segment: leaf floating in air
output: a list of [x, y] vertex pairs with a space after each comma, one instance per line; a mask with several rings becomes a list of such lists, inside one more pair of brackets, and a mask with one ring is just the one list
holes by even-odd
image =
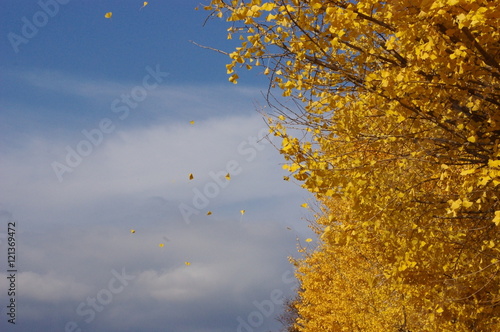
[[243, 215], [245, 212], [245, 210], [240, 210], [240, 213]]
[[164, 245], [165, 244], [161, 243], [160, 242], [159, 247], [164, 247]]
[[191, 264], [191, 263], [186, 261], [185, 264], [186, 266], [190, 266]]
[[194, 125], [195, 121], [191, 120], [189, 123], [192, 125]]
[[227, 173], [225, 177], [227, 180], [230, 180], [231, 178], [229, 173]]
[[308, 238], [304, 241], [308, 242], [312, 242], [312, 239], [310, 238]]
[[104, 17], [110, 19], [112, 16], [112, 12], [109, 12], [105, 14]]
[[189, 180], [193, 180], [194, 178], [193, 174], [191, 172], [189, 175]]
[[132, 230], [131, 228], [130, 233], [134, 234], [136, 232], [133, 228]]
[[148, 2], [143, 2], [143, 6], [139, 9], [141, 9], [148, 5]]
[[213, 212], [209, 211], [208, 210], [207, 215], [212, 215], [212, 213]]
[[306, 208], [308, 208], [308, 204], [307, 203], [303, 203], [301, 206], [301, 207]]

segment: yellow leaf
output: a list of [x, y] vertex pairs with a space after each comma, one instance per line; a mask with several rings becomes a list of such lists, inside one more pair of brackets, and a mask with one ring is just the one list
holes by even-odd
[[308, 204], [307, 203], [303, 203], [301, 206], [301, 207], [306, 208], [308, 208]]
[[500, 167], [500, 160], [489, 160], [488, 162], [488, 166], [491, 167]]
[[193, 174], [191, 172], [189, 175], [189, 180], [193, 180], [194, 178]]
[[164, 245], [165, 244], [161, 243], [160, 242], [159, 247], [164, 247]]
[[230, 76], [229, 81], [233, 83], [233, 84], [237, 84], [237, 79], [240, 77], [236, 74], [234, 74]]
[[448, 203], [452, 203], [451, 204], [450, 208], [453, 210], [455, 210], [459, 209], [462, 205], [462, 201], [463, 200], [459, 199], [455, 201], [451, 201]]
[[470, 170], [465, 170], [460, 173], [460, 175], [467, 175], [472, 174], [476, 172], [476, 169], [468, 169]]
[[225, 177], [227, 180], [230, 180], [231, 178], [229, 173], [227, 173]]
[[472, 206], [474, 204], [466, 199], [464, 199], [462, 203], [462, 206], [466, 208], [468, 208]]
[[312, 239], [310, 238], [308, 238], [304, 241], [308, 242], [312, 242]]
[[275, 6], [275, 4], [273, 3], [266, 3], [261, 6], [261, 10], [268, 11], [272, 11]]
[[314, 9], [320, 9], [322, 6], [322, 4], [318, 2], [317, 2], [313, 4], [312, 7]]
[[213, 212], [209, 211], [208, 210], [207, 215], [212, 215], [212, 213]]
[[497, 225], [495, 226], [500, 226], [500, 211], [495, 211], [495, 216], [493, 220], [493, 222]]
[[467, 138], [467, 142], [468, 141], [472, 143], [476, 142], [476, 137], [474, 136], [469, 136], [471, 137]]
[[133, 228], [132, 230], [131, 228], [130, 233], [134, 234], [136, 232]]
[[267, 22], [268, 20], [268, 22], [273, 20], [276, 19], [277, 15], [269, 14], [266, 19]]
[[245, 212], [245, 210], [240, 210], [240, 213], [243, 215]]
[[104, 17], [109, 19], [110, 18], [112, 17], [112, 12], [109, 12], [105, 14]]
[[196, 121], [194, 121], [193, 120], [189, 122], [192, 126], [195, 122]]
[[190, 266], [191, 264], [191, 263], [186, 261], [185, 264], [186, 266]]

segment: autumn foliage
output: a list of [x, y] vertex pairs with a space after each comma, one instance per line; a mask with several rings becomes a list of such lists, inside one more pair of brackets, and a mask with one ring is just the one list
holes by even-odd
[[500, 64], [500, 7], [495, 0], [441, 0], [347, 1], [319, 0], [231, 1], [213, 0], [206, 9], [230, 22], [229, 37], [238, 36], [242, 43], [230, 54], [231, 62], [226, 66], [232, 82], [237, 82], [239, 69], [257, 67], [269, 76], [271, 85], [295, 102], [293, 107], [280, 106], [277, 115], [269, 119], [272, 132], [282, 138], [281, 151], [287, 161], [285, 166], [302, 185], [315, 194], [321, 205], [316, 221], [320, 246], [295, 263], [301, 287], [297, 304], [298, 316], [294, 326], [302, 331], [500, 331]]

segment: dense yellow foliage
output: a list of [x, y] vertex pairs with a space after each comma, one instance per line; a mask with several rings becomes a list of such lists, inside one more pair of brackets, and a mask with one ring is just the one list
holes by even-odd
[[[317, 220], [321, 246], [296, 264], [301, 286], [297, 325], [300, 331], [500, 331], [500, 325], [500, 107], [500, 7], [495, 0], [440, 0], [348, 1], [318, 0], [232, 1], [212, 0], [209, 10], [233, 23], [228, 33], [239, 35], [242, 45], [229, 55], [232, 61], [227, 66], [230, 81], [237, 82], [237, 68], [261, 67], [273, 85], [304, 106], [298, 111], [290, 110], [270, 120], [272, 132], [282, 138], [282, 152], [288, 162], [285, 166], [304, 187], [315, 194], [324, 207]], [[290, 127], [303, 129], [306, 135], [295, 137], [287, 132]]]

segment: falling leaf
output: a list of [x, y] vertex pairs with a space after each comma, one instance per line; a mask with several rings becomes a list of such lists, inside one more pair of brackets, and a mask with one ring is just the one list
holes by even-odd
[[112, 12], [109, 12], [105, 14], [104, 17], [110, 19], [112, 16]]
[[207, 215], [212, 215], [212, 213], [213, 212], [209, 211], [208, 210]]
[[303, 203], [301, 206], [301, 207], [306, 208], [308, 208], [308, 204], [307, 203]]
[[312, 239], [310, 238], [308, 238], [304, 241], [308, 242], [312, 242]]
[[186, 261], [185, 264], [186, 266], [190, 266], [191, 264], [191, 263]]
[[164, 245], [165, 244], [161, 243], [160, 242], [159, 247], [164, 247]]
[[240, 213], [243, 215], [245, 212], [245, 210], [240, 210]]
[[192, 125], [196, 122], [192, 120], [188, 123], [190, 123]]
[[289, 230], [293, 230], [289, 227], [286, 227], [288, 231]]
[[230, 180], [231, 178], [229, 173], [227, 173], [225, 177], [227, 180]]
[[193, 180], [194, 178], [193, 174], [191, 172], [189, 175], [189, 180]]
[[288, 181], [289, 181], [289, 177], [288, 176], [284, 176], [283, 179], [283, 180]]
[[136, 232], [133, 228], [132, 230], [131, 228], [130, 233], [134, 234]]

